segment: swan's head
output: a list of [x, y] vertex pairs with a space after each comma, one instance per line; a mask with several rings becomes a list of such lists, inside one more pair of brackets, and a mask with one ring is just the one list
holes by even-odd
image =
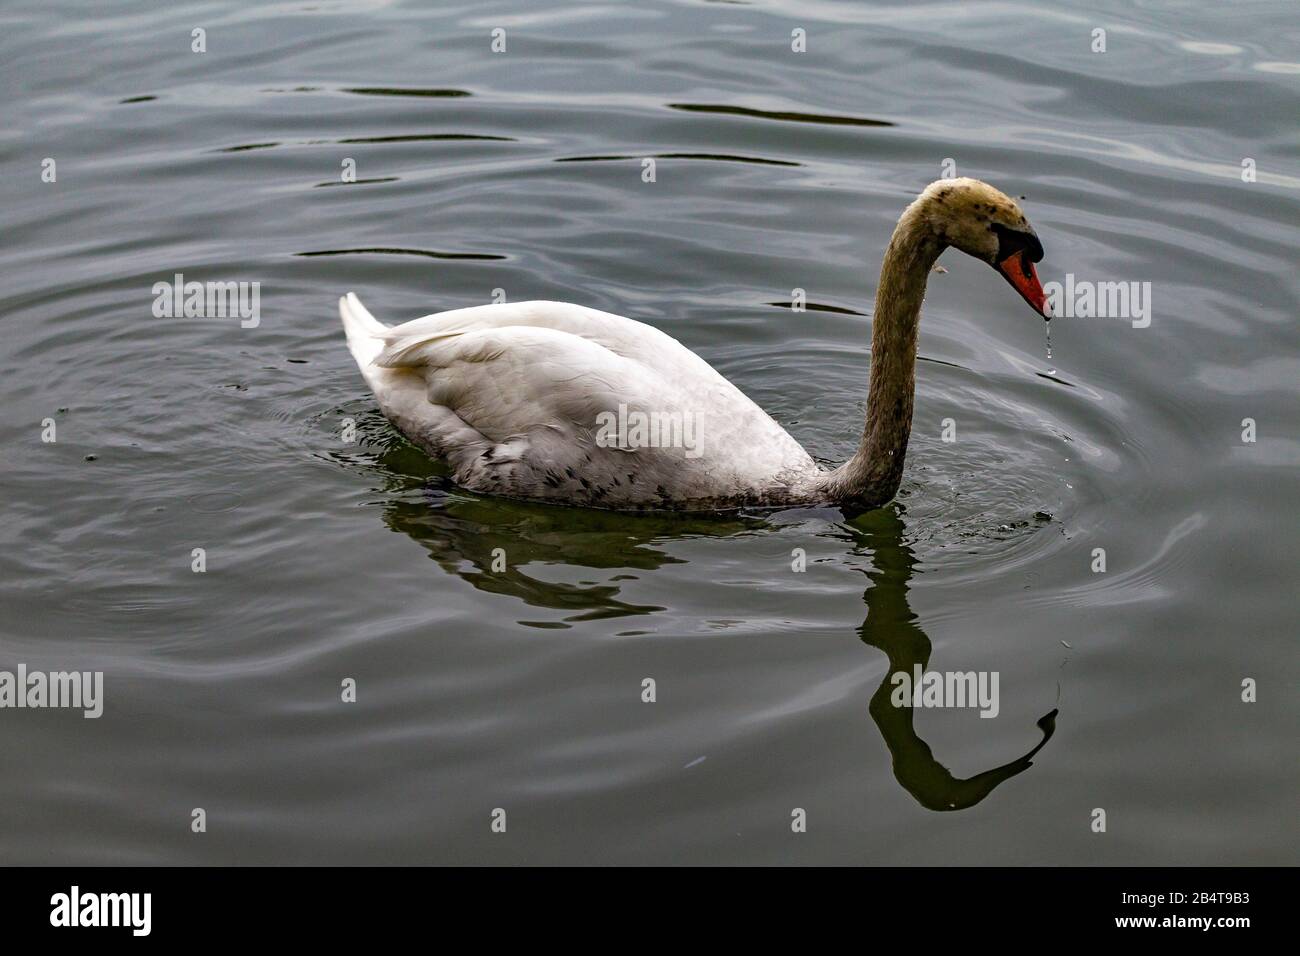
[[937, 180], [924, 190], [915, 205], [915, 210], [941, 244], [952, 246], [993, 266], [1040, 315], [1050, 319], [1046, 304], [1046, 298], [1033, 264], [1043, 259], [1043, 248], [1034, 230], [1015, 201], [992, 186], [971, 178]]

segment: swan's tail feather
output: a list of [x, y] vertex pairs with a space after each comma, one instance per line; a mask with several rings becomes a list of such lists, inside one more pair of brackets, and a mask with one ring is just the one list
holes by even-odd
[[354, 293], [350, 292], [339, 300], [339, 311], [346, 334], [349, 347], [363, 374], [384, 348], [383, 334], [388, 331], [388, 327], [375, 318], [364, 306]]
[[444, 419], [460, 420], [447, 409], [436, 410], [426, 399], [426, 384], [423, 376], [381, 367], [374, 362], [385, 347], [385, 337], [390, 331], [390, 327], [377, 320], [362, 304], [355, 294], [350, 293], [339, 300], [339, 309], [349, 348], [383, 413], [398, 427], [433, 454], [440, 453], [440, 433], [445, 430]]

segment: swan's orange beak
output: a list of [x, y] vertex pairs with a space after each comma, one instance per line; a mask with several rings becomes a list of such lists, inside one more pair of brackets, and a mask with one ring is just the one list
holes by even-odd
[[1026, 258], [1024, 250], [1019, 250], [997, 264], [995, 268], [1005, 277], [1027, 303], [1046, 319], [1050, 320], [1050, 315], [1046, 307], [1047, 297], [1040, 283], [1033, 263]]

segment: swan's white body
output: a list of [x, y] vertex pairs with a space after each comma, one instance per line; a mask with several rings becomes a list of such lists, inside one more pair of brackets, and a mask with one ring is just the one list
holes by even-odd
[[[662, 331], [631, 319], [572, 304], [539, 301], [479, 306], [433, 314], [390, 328], [374, 318], [353, 293], [340, 299], [340, 311], [351, 351], [385, 415], [414, 442], [451, 465], [456, 483], [479, 492], [613, 509], [709, 510], [747, 505], [779, 505], [809, 500], [826, 474], [781, 426], [705, 361]], [[621, 436], [613, 425], [620, 417], [625, 428]]]

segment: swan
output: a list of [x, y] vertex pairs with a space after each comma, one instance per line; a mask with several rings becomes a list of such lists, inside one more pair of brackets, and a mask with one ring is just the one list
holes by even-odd
[[836, 469], [824, 469], [770, 416], [696, 354], [662, 331], [638, 321], [574, 304], [544, 301], [492, 304], [437, 313], [390, 327], [375, 319], [352, 292], [338, 300], [348, 346], [384, 414], [409, 440], [450, 465], [454, 482], [473, 492], [613, 510], [715, 511], [749, 507], [833, 505], [859, 512], [888, 503], [900, 485], [913, 413], [917, 331], [927, 278], [940, 254], [950, 246], [994, 266], [1038, 314], [1051, 319], [1034, 264], [1043, 258], [1042, 245], [1015, 200], [976, 179], [958, 178], [932, 182], [902, 213], [885, 253], [875, 300], [866, 419], [856, 454]]

